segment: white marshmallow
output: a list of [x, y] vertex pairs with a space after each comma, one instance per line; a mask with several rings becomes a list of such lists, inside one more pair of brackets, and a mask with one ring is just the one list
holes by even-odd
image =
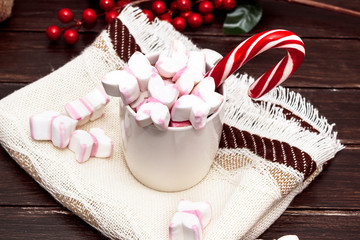
[[85, 104], [90, 105], [86, 108], [92, 108], [92, 113], [90, 116], [90, 121], [93, 121], [103, 116], [105, 109], [106, 104], [111, 100], [102, 87], [98, 86], [86, 95], [83, 99]]
[[136, 99], [138, 100], [136, 100], [130, 104], [130, 107], [134, 109], [136, 109], [144, 100], [150, 96], [148, 91], [142, 91], [144, 92], [140, 92], [140, 94], [138, 98]]
[[159, 130], [165, 130], [168, 128], [170, 120], [170, 115], [168, 107], [156, 99], [152, 98], [149, 98], [147, 102], [144, 103], [138, 108], [137, 113], [135, 119], [137, 123], [140, 127], [144, 127], [149, 125], [153, 123]]
[[120, 70], [120, 80], [119, 84], [120, 96], [122, 100], [125, 105], [129, 104], [136, 100], [139, 96], [140, 94], [140, 90], [138, 82], [136, 78], [128, 67], [124, 67], [124, 70]]
[[199, 101], [199, 103], [193, 105], [192, 110], [191, 108], [189, 119], [193, 127], [198, 130], [204, 127], [206, 123], [207, 117], [209, 114], [210, 108], [208, 104], [207, 104], [203, 101]]
[[200, 91], [213, 92], [215, 91], [215, 82], [213, 78], [211, 77], [205, 77], [194, 87], [192, 92]]
[[175, 60], [175, 59], [170, 56], [168, 56], [168, 50], [167, 52], [166, 50], [161, 52], [157, 61], [156, 62], [155, 67], [159, 72], [160, 75], [165, 78], [172, 78], [176, 73], [178, 71], [185, 66], [180, 64]]
[[173, 40], [175, 41], [172, 41], [171, 47], [169, 51], [169, 56], [171, 56], [171, 57], [179, 67], [179, 69], [183, 68], [187, 64], [188, 60], [188, 52], [185, 46], [182, 42], [178, 40]]
[[53, 144], [58, 147], [60, 148], [64, 148], [68, 145], [72, 132], [74, 132], [77, 124], [77, 120], [75, 120], [69, 117], [62, 115], [60, 115], [53, 119], [52, 124], [52, 134], [51, 139]]
[[89, 133], [83, 130], [75, 130], [71, 135], [71, 136], [68, 148], [75, 153], [75, 157], [78, 162], [81, 163], [86, 162], [90, 157], [94, 142], [92, 137], [91, 137]]
[[92, 138], [94, 143], [92, 149], [90, 156], [93, 157], [106, 158], [111, 156], [113, 152], [113, 142], [105, 133], [103, 129], [99, 128], [91, 128], [89, 132], [89, 133]]
[[169, 229], [169, 235], [171, 240], [198, 240], [202, 239], [202, 230], [200, 222], [198, 217], [195, 215], [191, 213], [183, 212], [176, 212], [173, 217], [170, 224]]
[[149, 78], [148, 91], [149, 93], [152, 97], [157, 99], [164, 104], [170, 109], [175, 102], [179, 95], [179, 92], [175, 84], [167, 84], [166, 86], [160, 75], [153, 73], [150, 79]]
[[193, 70], [193, 71], [202, 73], [202, 75], [205, 75], [206, 69], [206, 63], [205, 59], [206, 59], [205, 53], [204, 53], [200, 51], [190, 51], [189, 54], [188, 62], [187, 63], [187, 67]]
[[171, 117], [172, 121], [174, 121], [178, 122], [190, 120], [190, 114], [194, 105], [199, 105], [203, 106], [205, 103], [202, 99], [197, 96], [193, 95], [184, 95], [177, 99], [177, 100], [174, 104], [171, 110]]
[[30, 128], [31, 137], [36, 140], [51, 140], [52, 133], [52, 129], [51, 125], [54, 118], [60, 115], [60, 113], [55, 111], [44, 111], [44, 112], [37, 114], [33, 115], [29, 118]]
[[148, 82], [150, 77], [152, 73], [152, 67], [148, 59], [145, 55], [140, 52], [136, 51], [130, 58], [128, 62], [128, 65], [135, 77], [137, 78], [139, 86], [141, 91], [145, 91], [147, 88]]
[[203, 78], [203, 76], [201, 72], [197, 71], [194, 71], [190, 68], [186, 67], [176, 73], [174, 77], [173, 78], [174, 83], [175, 81], [178, 88], [181, 96], [183, 95], [190, 94], [195, 84], [196, 83], [200, 82]]
[[[180, 202], [179, 202], [177, 211], [182, 212], [182, 211], [189, 212], [190, 212], [198, 210], [200, 212], [201, 224], [204, 229], [207, 226], [211, 219], [212, 215], [212, 210], [211, 206], [209, 202], [194, 202], [187, 200], [182, 199]], [[193, 213], [196, 214], [196, 212]]]
[[154, 52], [148, 53], [145, 55], [150, 63], [151, 65], [155, 65], [156, 61], [157, 61], [160, 54], [160, 51], [156, 51], [158, 52]]
[[106, 74], [102, 79], [102, 84], [107, 94], [114, 97], [119, 97], [121, 96], [119, 88], [119, 84], [123, 76], [121, 70], [115, 70]]
[[221, 54], [211, 49], [202, 49], [201, 52], [203, 52], [205, 55], [206, 65], [207, 71], [211, 69], [216, 63], [220, 61], [223, 57]]
[[78, 126], [84, 125], [86, 123], [90, 120], [90, 116], [93, 112], [93, 111], [92, 107], [88, 104], [85, 103], [83, 99], [77, 99], [70, 102], [65, 105], [65, 109], [69, 116], [75, 120], [79, 121], [78, 122]]

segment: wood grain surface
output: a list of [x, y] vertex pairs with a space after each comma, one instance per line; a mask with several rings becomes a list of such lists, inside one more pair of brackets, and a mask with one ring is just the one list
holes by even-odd
[[[221, 24], [224, 19], [224, 15], [217, 15], [213, 24], [203, 27], [198, 30], [187, 29], [184, 33], [200, 47], [211, 48], [221, 53], [225, 54], [243, 40], [254, 34], [268, 29], [283, 28], [295, 32], [304, 39], [307, 53], [304, 62], [297, 72], [283, 85], [301, 94], [319, 109], [320, 114], [326, 116], [331, 123], [336, 123], [335, 128], [341, 141], [346, 147], [325, 168], [322, 174], [303, 192], [297, 196], [285, 212], [260, 238], [265, 239], [274, 239], [286, 234], [296, 234], [301, 239], [359, 239], [360, 233], [360, 111], [360, 19], [324, 10], [273, 0], [262, 0], [263, 18], [251, 33], [237, 36], [223, 34]], [[0, 25], [0, 99], [57, 69], [81, 53], [84, 48], [90, 44], [105, 26], [104, 20], [100, 20], [94, 30], [81, 30], [79, 42], [73, 46], [68, 46], [62, 41], [50, 44], [44, 32], [48, 25], [58, 23], [56, 16], [58, 10], [64, 7], [70, 7], [76, 16], [80, 16], [83, 9], [91, 7], [99, 11], [98, 0], [75, 1], [71, 0], [47, 0], [15, 1], [12, 17]], [[107, 239], [58, 203], [13, 161], [1, 146], [0, 151], [0, 239]], [[259, 76], [280, 59], [283, 55], [282, 50], [272, 50], [255, 58], [240, 70], [255, 77]], [[360, 11], [360, 0], [318, 0], [354, 10]]]

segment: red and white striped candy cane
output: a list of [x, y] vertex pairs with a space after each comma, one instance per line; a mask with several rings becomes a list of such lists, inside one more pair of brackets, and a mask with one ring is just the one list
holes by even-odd
[[305, 55], [305, 51], [304, 44], [300, 38], [292, 32], [285, 30], [270, 30], [255, 35], [249, 38], [240, 44], [230, 52], [211, 69], [206, 75], [214, 78], [216, 87], [222, 84], [228, 76], [244, 65], [248, 61], [259, 54], [267, 50], [275, 48], [282, 48], [287, 50], [287, 55], [275, 66], [260, 77], [249, 87], [249, 91], [248, 93], [251, 98], [258, 98], [268, 92], [276, 86], [280, 84], [288, 78], [299, 67], [303, 60]]

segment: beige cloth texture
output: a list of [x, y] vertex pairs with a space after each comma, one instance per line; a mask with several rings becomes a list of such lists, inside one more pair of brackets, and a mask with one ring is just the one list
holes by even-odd
[[[79, 128], [86, 130], [95, 127], [101, 127], [114, 142], [113, 156], [107, 159], [93, 158], [81, 165], [75, 161], [74, 153], [67, 149], [56, 148], [48, 141], [35, 141], [31, 139], [29, 125], [29, 116], [49, 109], [65, 113], [64, 104], [83, 96], [101, 83], [101, 78], [109, 71], [119, 69], [124, 65], [113, 46], [108, 31], [104, 30], [91, 45], [84, 50], [80, 55], [59, 69], [8, 96], [0, 101], [0, 142], [15, 160], [58, 201], [111, 239], [133, 239], [160, 240], [169, 238], [168, 227], [171, 219], [181, 198], [193, 201], [209, 201], [213, 209], [212, 221], [204, 230], [204, 239], [254, 239], [261, 235], [283, 212], [295, 196], [299, 193], [321, 172], [323, 164], [332, 158], [342, 147], [331, 124], [323, 117], [318, 114], [316, 109], [298, 94], [281, 87], [276, 88], [257, 102], [252, 101], [246, 94], [249, 84], [254, 80], [246, 75], [235, 75], [226, 80], [228, 97], [226, 107], [225, 123], [239, 130], [282, 142], [286, 142], [310, 156], [316, 167], [309, 177], [302, 172], [288, 165], [266, 159], [246, 148], [220, 148], [209, 174], [197, 185], [185, 191], [170, 193], [156, 191], [148, 188], [137, 181], [128, 170], [121, 148], [121, 133], [119, 121], [119, 103], [117, 98], [112, 98], [106, 108], [104, 117]], [[198, 49], [190, 40], [176, 31], [166, 22], [156, 21], [150, 24], [138, 8], [126, 7], [118, 17], [127, 27], [144, 53], [168, 48], [173, 39], [179, 39], [190, 49]], [[312, 126], [316, 131], [310, 131], [304, 128], [297, 119], [288, 119], [282, 110], [284, 107]], [[123, 41], [120, 34], [117, 41]]]

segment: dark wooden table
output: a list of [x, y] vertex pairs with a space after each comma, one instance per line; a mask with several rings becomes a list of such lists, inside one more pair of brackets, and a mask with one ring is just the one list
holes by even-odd
[[[284, 213], [260, 238], [271, 239], [287, 234], [296, 234], [302, 239], [360, 239], [360, 233], [360, 77], [360, 19], [322, 10], [275, 0], [260, 1], [264, 11], [262, 20], [256, 28], [249, 34], [237, 36], [227, 36], [222, 33], [221, 24], [223, 17], [219, 16], [212, 25], [196, 30], [188, 30], [183, 33], [189, 37], [199, 46], [213, 49], [225, 54], [247, 37], [255, 33], [270, 29], [283, 28], [294, 32], [303, 38], [306, 46], [307, 54], [303, 65], [284, 85], [295, 91], [299, 92], [316, 106], [322, 114], [331, 122], [337, 123], [335, 129], [339, 132], [338, 136], [346, 148], [335, 157], [316, 180], [302, 193], [295, 199]], [[90, 44], [105, 25], [104, 20], [100, 22], [94, 30], [81, 32], [79, 42], [74, 46], [68, 46], [62, 41], [55, 44], [49, 42], [45, 35], [44, 31], [49, 24], [57, 24], [56, 14], [60, 8], [67, 7], [72, 8], [76, 16], [80, 16], [83, 9], [90, 7], [99, 10], [97, 0], [90, 1], [56, 0], [58, 1], [40, 0], [27, 1], [15, 0], [12, 17], [0, 25], [0, 98], [1, 98], [55, 70], [79, 54], [86, 46]], [[107, 239], [57, 202], [16, 164], [1, 146], [0, 151], [0, 239]], [[254, 59], [240, 70], [257, 77], [281, 58], [283, 53], [273, 50]], [[325, 2], [360, 11], [360, 0], [323, 0]]]

